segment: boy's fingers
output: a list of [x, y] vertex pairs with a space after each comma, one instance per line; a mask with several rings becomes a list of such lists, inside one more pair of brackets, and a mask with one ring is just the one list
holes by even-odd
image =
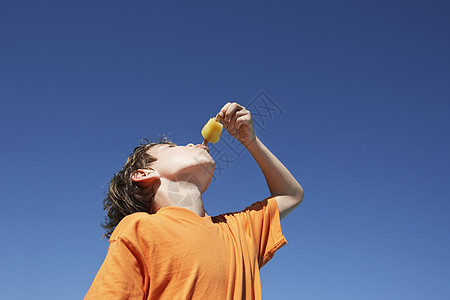
[[225, 104], [221, 109], [219, 113], [218, 113], [221, 119], [224, 119], [225, 118], [225, 114], [228, 108], [231, 104], [230, 102], [229, 102]]
[[225, 104], [217, 115], [219, 117], [220, 121], [224, 121], [224, 126], [226, 122], [229, 126], [229, 124], [233, 124], [235, 123], [237, 118], [241, 116], [249, 113], [249, 111], [247, 110], [241, 105], [235, 102], [231, 103], [232, 102], [229, 102]]
[[229, 122], [231, 118], [233, 112], [236, 108], [236, 107], [235, 103], [230, 103], [225, 111], [224, 118], [226, 122]]
[[225, 121], [230, 122], [231, 119], [236, 111], [244, 109], [242, 108], [244, 107], [240, 105], [235, 102], [232, 102], [228, 107], [225, 113]]
[[247, 114], [249, 112], [245, 109], [241, 109], [243, 110], [236, 111], [236, 112], [230, 122], [231, 124], [235, 124], [237, 119], [238, 118]]

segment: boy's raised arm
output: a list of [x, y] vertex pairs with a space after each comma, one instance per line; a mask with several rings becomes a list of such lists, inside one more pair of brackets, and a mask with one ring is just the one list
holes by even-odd
[[280, 214], [280, 219], [282, 219], [295, 209], [302, 201], [303, 197], [303, 189], [300, 185], [284, 165], [269, 151], [256, 136], [254, 142], [250, 143], [247, 148], [259, 166], [265, 177], [271, 195], [274, 196], [277, 202]]
[[280, 219], [282, 219], [295, 209], [301, 202], [303, 198], [303, 189], [301, 186], [284, 165], [273, 155], [255, 135], [253, 122], [250, 112], [244, 107], [234, 102], [228, 103], [223, 107], [219, 113], [220, 120], [228, 132], [245, 146], [257, 163], [264, 175], [271, 195], [275, 197], [278, 205], [280, 215]]

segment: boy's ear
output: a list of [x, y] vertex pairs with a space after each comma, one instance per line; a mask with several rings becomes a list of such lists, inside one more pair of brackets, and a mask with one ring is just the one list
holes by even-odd
[[159, 180], [160, 179], [160, 175], [156, 170], [152, 169], [137, 169], [132, 173], [130, 177], [132, 181], [137, 183], [141, 186], [143, 187], [147, 187], [151, 185], [155, 180]]

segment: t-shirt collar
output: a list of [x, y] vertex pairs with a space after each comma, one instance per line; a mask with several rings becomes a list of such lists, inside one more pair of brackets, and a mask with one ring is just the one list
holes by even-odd
[[211, 216], [208, 216], [202, 217], [198, 215], [194, 212], [188, 209], [183, 207], [173, 206], [165, 206], [167, 207], [160, 208], [156, 213], [156, 215], [162, 215], [174, 217], [179, 218], [183, 218], [188, 219], [192, 221], [201, 223], [207, 226], [207, 227], [211, 227], [215, 225], [212, 221]]

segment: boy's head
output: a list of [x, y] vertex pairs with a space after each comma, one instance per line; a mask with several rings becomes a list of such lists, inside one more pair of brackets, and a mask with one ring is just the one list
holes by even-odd
[[165, 135], [156, 142], [152, 142], [145, 140], [130, 154], [125, 164], [119, 172], [113, 176], [106, 197], [103, 202], [104, 208], [107, 212], [105, 222], [102, 226], [106, 232], [104, 236], [110, 237], [111, 234], [120, 221], [127, 215], [137, 212], [155, 213], [157, 210], [157, 206], [154, 200], [161, 180], [169, 180], [176, 181], [178, 175], [188, 173], [197, 179], [198, 185], [202, 193], [206, 190], [213, 176], [215, 165], [214, 161], [208, 152], [208, 149], [199, 145], [189, 144], [185, 146], [179, 146], [171, 142]]

